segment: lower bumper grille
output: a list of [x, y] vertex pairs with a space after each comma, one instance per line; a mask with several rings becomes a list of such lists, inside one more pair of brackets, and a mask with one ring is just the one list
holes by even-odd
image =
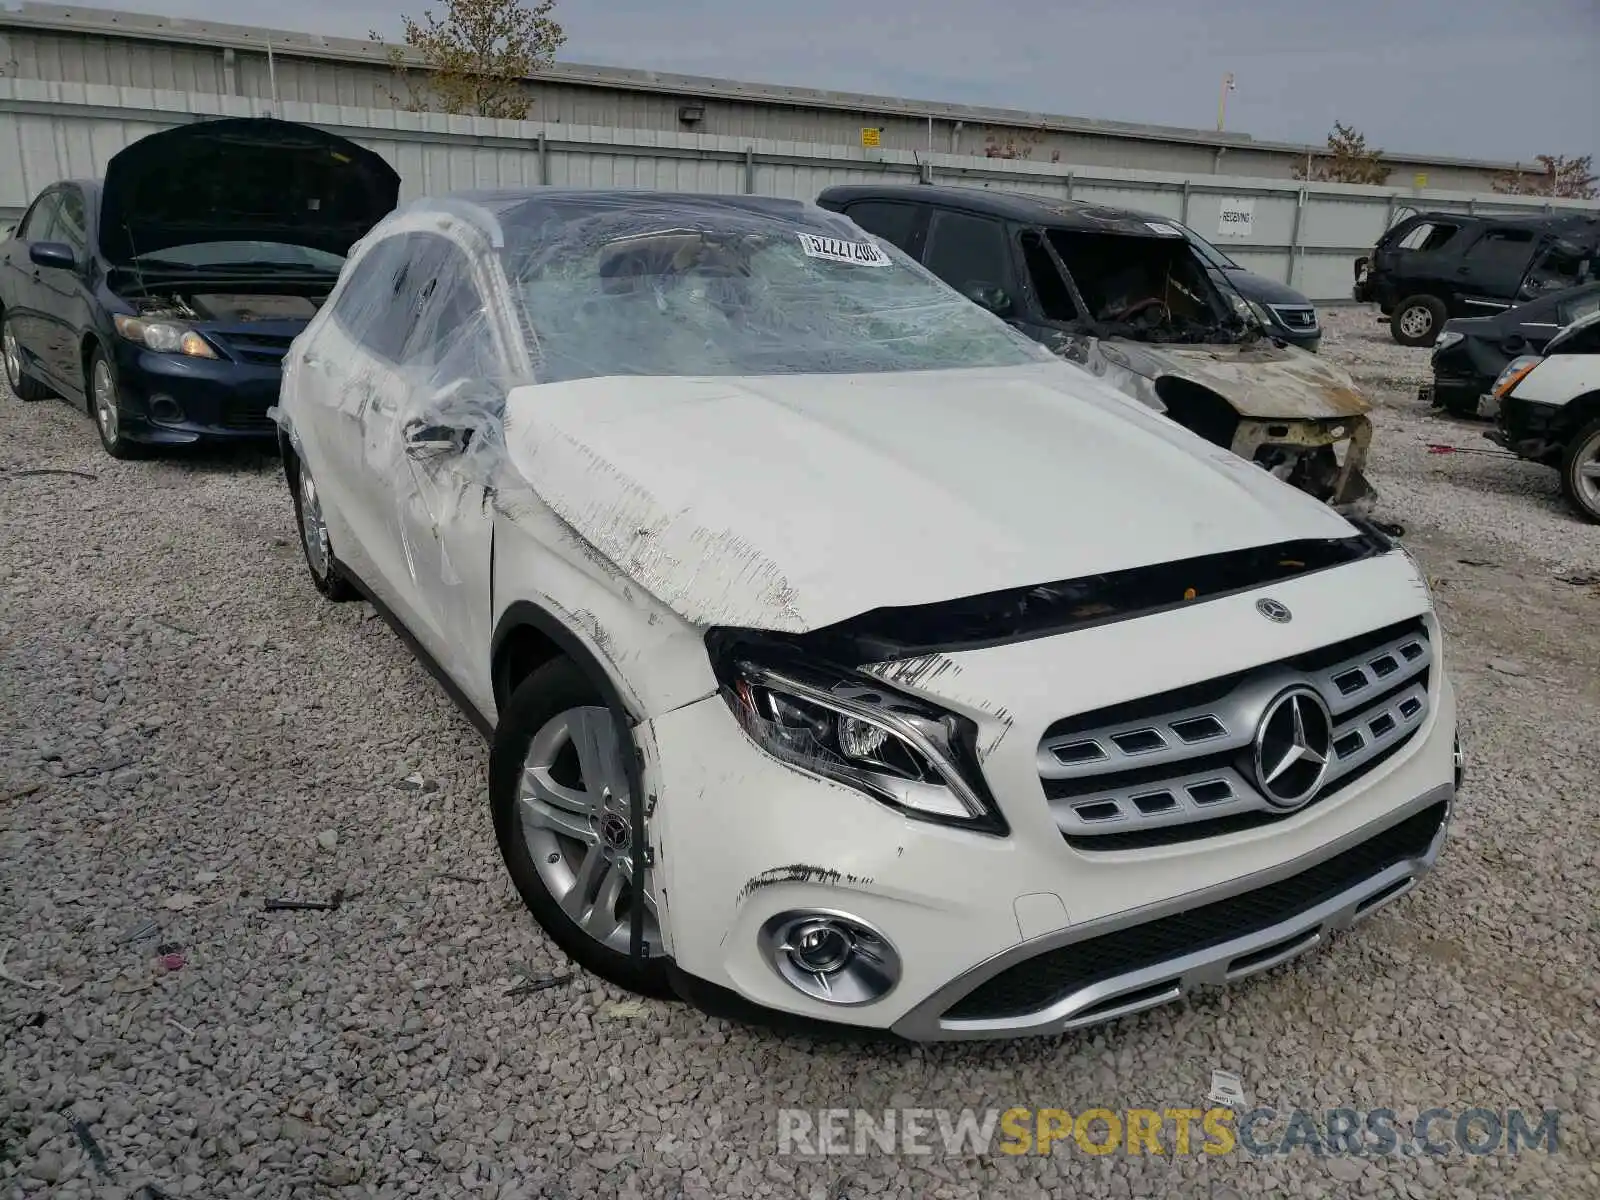
[[218, 418], [218, 425], [226, 429], [241, 432], [271, 432], [275, 430], [275, 424], [267, 415], [267, 406], [240, 402], [228, 402], [221, 407]]
[[[1001, 1020], [1037, 1013], [1083, 989], [1272, 928], [1334, 898], [1402, 862], [1425, 856], [1446, 819], [1449, 804], [1440, 801], [1353, 847], [1284, 880], [1205, 905], [1044, 952], [1007, 969], [981, 984], [945, 1011], [945, 1019], [968, 1021]], [[1240, 974], [1253, 964], [1240, 963]], [[1146, 990], [1162, 990], [1163, 983]]]

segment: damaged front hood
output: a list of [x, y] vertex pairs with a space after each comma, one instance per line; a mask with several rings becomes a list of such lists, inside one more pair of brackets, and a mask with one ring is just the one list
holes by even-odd
[[736, 378], [604, 378], [519, 388], [508, 397], [504, 427], [510, 460], [528, 486], [588, 545], [584, 548], [689, 621], [802, 633], [881, 606], [908, 606], [1302, 538], [1346, 538], [1352, 527], [1331, 510], [1062, 363], [1013, 368], [889, 374]]
[[1348, 373], [1323, 358], [1294, 347], [1282, 347], [1263, 337], [1252, 344], [1201, 346], [1136, 342], [1122, 339], [1101, 339], [1097, 349], [1106, 362], [1153, 381], [1163, 376], [1186, 378], [1224, 397], [1243, 418], [1289, 420], [1352, 417], [1367, 413], [1371, 406]]
[[342, 256], [398, 203], [400, 176], [376, 153], [339, 136], [309, 126], [268, 118], [239, 118], [185, 124], [141, 138], [110, 158], [104, 177], [98, 235], [101, 252], [112, 265], [176, 246], [228, 241], [272, 242], [307, 247]]

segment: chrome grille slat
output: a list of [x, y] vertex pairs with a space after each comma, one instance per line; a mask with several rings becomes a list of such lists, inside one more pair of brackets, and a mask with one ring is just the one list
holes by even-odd
[[[1269, 664], [1236, 677], [1225, 695], [1163, 715], [1144, 714], [1123, 722], [1101, 724], [1057, 723], [1070, 730], [1045, 736], [1038, 747], [1037, 764], [1058, 827], [1069, 837], [1122, 833], [1216, 820], [1247, 813], [1281, 814], [1286, 810], [1270, 804], [1255, 785], [1251, 756], [1258, 724], [1276, 696], [1298, 683], [1318, 692], [1332, 715], [1334, 752], [1318, 795], [1338, 786], [1341, 780], [1390, 752], [1419, 728], [1428, 717], [1429, 673], [1434, 657], [1426, 629], [1416, 627], [1320, 668], [1300, 670], [1290, 661]], [[1321, 662], [1337, 651], [1317, 656]]]

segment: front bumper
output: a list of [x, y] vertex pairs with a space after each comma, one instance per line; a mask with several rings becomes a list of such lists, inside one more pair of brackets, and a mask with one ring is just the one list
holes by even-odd
[[220, 359], [204, 359], [152, 352], [123, 342], [116, 349], [121, 428], [129, 439], [149, 444], [179, 445], [203, 441], [276, 441], [276, 426], [265, 414], [277, 401], [281, 380], [279, 365], [249, 364]]
[[[1238, 980], [1311, 948], [1410, 888], [1432, 865], [1444, 836], [1443, 816], [1454, 789], [1454, 695], [1440, 667], [1427, 721], [1398, 753], [1325, 800], [1266, 824], [1137, 849], [1080, 850], [1067, 842], [1050, 811], [1037, 774], [1036, 751], [1043, 719], [1113, 700], [1106, 685], [1148, 695], [1175, 681], [1216, 677], [1240, 666], [1240, 656], [1307, 644], [1305, 637], [1356, 629], [1353, 606], [1380, 623], [1412, 601], [1391, 587], [1401, 565], [1376, 560], [1350, 566], [1342, 588], [1315, 576], [1272, 588], [1272, 595], [1294, 609], [1294, 626], [1266, 628], [1251, 593], [1058, 637], [954, 655], [936, 675], [987, 697], [1038, 688], [1060, 703], [1046, 714], [1020, 701], [1010, 714], [955, 704], [980, 724], [985, 774], [1012, 828], [1009, 836], [986, 835], [910, 819], [848, 788], [785, 767], [748, 740], [719, 696], [658, 716], [640, 730], [657, 805], [652, 826], [669, 951], [679, 971], [754, 1005], [808, 1018], [886, 1030], [918, 1040], [1053, 1034], [1166, 1002], [1194, 985]], [[902, 964], [899, 982], [881, 999], [849, 1007], [814, 1000], [785, 981], [762, 950], [761, 931], [776, 915], [797, 910], [844, 914], [884, 934]], [[990, 1004], [984, 995], [1006, 973], [1048, 967], [1065, 947], [1122, 947], [1141, 937], [1153, 950], [1140, 958], [1102, 954], [1078, 987], [1057, 977], [1037, 1004]], [[1173, 940], [1165, 921], [1197, 920], [1206, 907], [1231, 901], [1251, 907]], [[1384, 858], [1382, 836], [1414, 819], [1408, 841]], [[1318, 870], [1292, 894], [1270, 892]], [[1327, 866], [1364, 844], [1366, 858]]]
[[1500, 399], [1495, 429], [1484, 434], [1489, 440], [1517, 454], [1520, 458], [1548, 465], [1558, 465], [1567, 439], [1570, 435], [1564, 407], [1535, 403], [1509, 395]]

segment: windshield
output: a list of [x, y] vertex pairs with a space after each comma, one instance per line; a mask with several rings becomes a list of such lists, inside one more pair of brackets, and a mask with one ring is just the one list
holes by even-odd
[[508, 274], [523, 302], [541, 382], [621, 375], [662, 376], [867, 373], [1010, 366], [1052, 360], [1050, 353], [940, 282], [897, 250], [866, 240], [854, 223], [806, 206], [794, 206], [795, 218], [736, 206], [663, 205], [657, 212], [640, 203], [576, 220], [552, 222], [506, 252]]
[[144, 267], [218, 268], [260, 267], [283, 268], [338, 273], [346, 260], [341, 256], [312, 248], [289, 244], [259, 241], [217, 241], [168, 247], [154, 253], [136, 256], [130, 261]]

